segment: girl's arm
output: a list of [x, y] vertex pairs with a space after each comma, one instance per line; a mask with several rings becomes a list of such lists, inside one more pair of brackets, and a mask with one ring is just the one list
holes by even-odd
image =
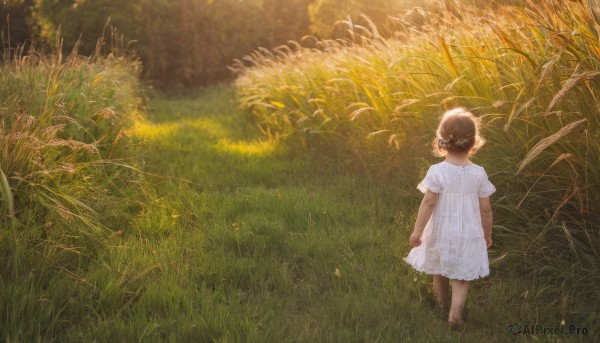
[[421, 237], [424, 229], [427, 223], [430, 218], [435, 207], [438, 199], [438, 194], [427, 190], [421, 202], [417, 216], [413, 232], [410, 238], [410, 242], [413, 247], [418, 247], [421, 243]]
[[492, 240], [491, 236], [492, 232], [492, 224], [493, 220], [492, 215], [492, 211], [489, 197], [479, 199], [480, 211], [485, 240], [488, 248], [492, 245]]

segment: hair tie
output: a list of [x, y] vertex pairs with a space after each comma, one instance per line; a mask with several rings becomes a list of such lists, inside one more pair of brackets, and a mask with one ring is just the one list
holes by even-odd
[[441, 138], [439, 139], [438, 140], [438, 145], [441, 147], [445, 147], [449, 144], [449, 140]]

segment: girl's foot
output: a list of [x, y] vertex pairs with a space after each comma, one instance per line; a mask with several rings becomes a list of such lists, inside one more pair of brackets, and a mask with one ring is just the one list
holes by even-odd
[[460, 312], [450, 310], [450, 312], [448, 316], [448, 322], [451, 323], [455, 323], [464, 324], [464, 321], [462, 316]]
[[465, 328], [466, 328], [466, 324], [463, 320], [455, 321], [450, 321], [449, 319], [448, 324], [448, 331], [459, 331], [464, 332]]
[[456, 320], [450, 320], [449, 318], [448, 322], [449, 324], [456, 325], [464, 325], [465, 323], [462, 319]]

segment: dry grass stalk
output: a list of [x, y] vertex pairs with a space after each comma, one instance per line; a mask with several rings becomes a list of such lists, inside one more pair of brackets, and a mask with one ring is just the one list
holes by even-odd
[[573, 74], [564, 84], [562, 88], [554, 97], [548, 106], [545, 112], [550, 112], [555, 106], [565, 98], [569, 91], [576, 87], [581, 81], [587, 81], [592, 80], [599, 76], [600, 76], [600, 71], [596, 71], [592, 72], [588, 72], [579, 74]]
[[555, 133], [541, 140], [529, 151], [525, 157], [520, 163], [518, 168], [517, 173], [519, 173], [529, 164], [541, 153], [548, 147], [567, 135], [573, 131], [579, 126], [587, 121], [587, 119], [582, 119], [571, 123], [563, 127]]

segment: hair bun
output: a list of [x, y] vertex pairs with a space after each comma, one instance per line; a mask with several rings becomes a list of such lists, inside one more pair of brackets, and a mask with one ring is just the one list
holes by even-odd
[[438, 156], [446, 156], [448, 152], [473, 154], [485, 142], [479, 134], [479, 120], [464, 108], [459, 107], [446, 111], [442, 117], [436, 133], [436, 137], [433, 142], [434, 154]]
[[465, 138], [460, 138], [462, 139], [458, 139], [454, 144], [455, 147], [459, 149], [463, 149], [467, 148], [472, 144], [471, 139]]

